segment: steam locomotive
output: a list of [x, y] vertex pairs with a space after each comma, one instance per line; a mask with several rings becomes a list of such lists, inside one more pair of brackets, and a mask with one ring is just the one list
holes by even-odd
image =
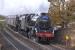
[[18, 32], [23, 31], [23, 32], [26, 36], [28, 38], [33, 40], [34, 41], [38, 41], [36, 42], [41, 41], [51, 41], [51, 40], [54, 36], [54, 31], [52, 25], [51, 27], [51, 23], [49, 17], [45, 14], [47, 13], [41, 13], [41, 15], [35, 14], [27, 14], [14, 16], [8, 16], [6, 19], [6, 21], [7, 25], [13, 29]]

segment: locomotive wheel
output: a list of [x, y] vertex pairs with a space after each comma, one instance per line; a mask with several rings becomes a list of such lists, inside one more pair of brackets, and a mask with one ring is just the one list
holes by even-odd
[[33, 42], [38, 42], [39, 41], [38, 37], [31, 37], [31, 40], [35, 41]]
[[33, 30], [31, 30], [28, 34], [29, 39], [33, 40], [34, 42], [38, 42], [39, 40], [38, 36], [37, 38]]

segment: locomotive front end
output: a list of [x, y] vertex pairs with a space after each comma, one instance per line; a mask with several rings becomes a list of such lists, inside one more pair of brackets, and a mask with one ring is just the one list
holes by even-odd
[[54, 32], [52, 27], [50, 23], [51, 23], [48, 16], [42, 16], [38, 18], [36, 25], [36, 30], [35, 28], [36, 32], [36, 36], [41, 40], [46, 41], [51, 41], [49, 40], [53, 39], [54, 35]]
[[38, 32], [36, 33], [37, 37], [38, 37], [42, 40], [46, 40], [47, 41], [51, 40], [54, 36], [54, 33], [52, 32], [48, 32], [44, 31], [42, 32]]

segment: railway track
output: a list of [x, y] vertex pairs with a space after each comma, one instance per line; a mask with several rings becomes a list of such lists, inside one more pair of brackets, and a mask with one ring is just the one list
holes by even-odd
[[8, 40], [7, 39], [1, 31], [0, 32], [0, 50], [16, 50], [16, 49], [12, 43]]
[[[26, 50], [25, 48], [27, 48], [28, 50], [67, 50], [64, 48], [57, 47], [52, 45], [41, 45], [41, 44], [37, 43], [25, 37], [17, 32], [13, 31], [13, 30], [7, 27], [5, 28], [4, 29], [5, 32], [8, 32], [5, 35], [10, 35], [7, 38], [9, 37], [9, 38], [12, 38], [8, 40], [11, 41], [13, 43], [13, 41], [12, 40], [14, 40], [15, 43], [14, 43], [14, 46], [19, 46], [15, 48], [18, 48], [18, 50], [20, 50], [19, 48], [20, 48], [19, 45], [22, 45], [21, 48], [24, 47], [24, 49], [23, 50]], [[19, 43], [19, 45], [17, 45]], [[11, 40], [11, 39], [13, 39]], [[17, 41], [17, 42], [16, 42]], [[16, 44], [16, 45], [15, 44]], [[22, 50], [22, 49], [21, 50]]]
[[3, 31], [3, 33], [2, 34], [5, 39], [16, 49], [14, 50], [31, 50], [33, 49], [29, 48], [28, 47], [23, 45], [17, 41], [8, 34], [8, 32]]
[[16, 40], [14, 41], [18, 41], [20, 43], [22, 44], [20, 45], [27, 46], [27, 48], [32, 48], [29, 50], [50, 50], [44, 46], [32, 41], [32, 40], [29, 39], [16, 32], [14, 34], [14, 31], [8, 28], [6, 28], [8, 29], [4, 28], [4, 31], [7, 32], [8, 35], [14, 39]]

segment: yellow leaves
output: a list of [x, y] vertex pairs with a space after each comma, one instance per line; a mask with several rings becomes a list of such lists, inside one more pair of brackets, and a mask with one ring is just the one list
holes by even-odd
[[67, 34], [65, 37], [65, 40], [69, 40], [70, 38]]

